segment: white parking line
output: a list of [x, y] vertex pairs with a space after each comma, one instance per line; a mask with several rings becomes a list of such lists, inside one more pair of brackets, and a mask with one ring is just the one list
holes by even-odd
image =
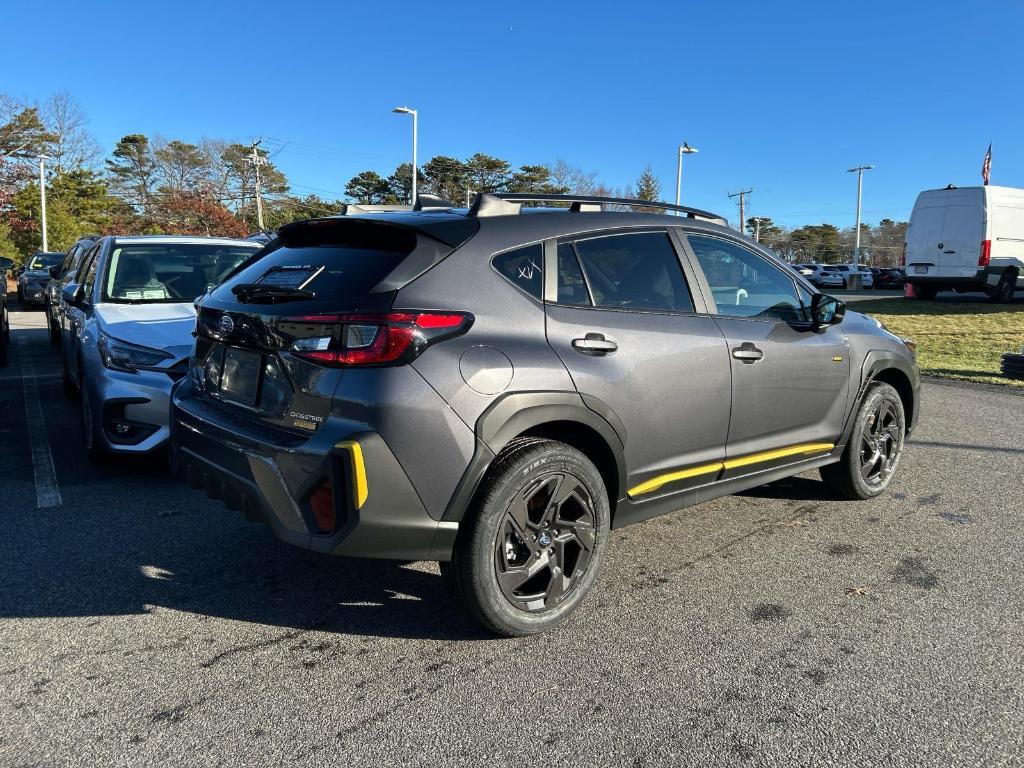
[[[22, 365], [22, 376], [27, 424], [37, 497], [37, 508], [41, 509], [62, 506], [62, 499], [56, 477], [52, 455], [47, 436], [45, 420], [42, 409], [34, 367], [30, 361], [24, 361]], [[24, 336], [18, 339], [20, 346], [25, 346], [26, 340]]]

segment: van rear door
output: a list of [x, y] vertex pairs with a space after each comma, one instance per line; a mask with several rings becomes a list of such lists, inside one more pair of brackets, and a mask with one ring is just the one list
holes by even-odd
[[985, 213], [983, 203], [983, 191], [980, 187], [967, 189], [933, 190], [921, 193], [915, 205], [907, 233], [906, 269], [908, 277], [955, 278], [972, 278], [976, 275], [981, 243], [984, 238]]
[[942, 233], [942, 244], [939, 248], [938, 276], [946, 278], [974, 278], [977, 273], [982, 241], [984, 240], [985, 214], [982, 195], [978, 194], [971, 199], [965, 196], [960, 198], [946, 207]]

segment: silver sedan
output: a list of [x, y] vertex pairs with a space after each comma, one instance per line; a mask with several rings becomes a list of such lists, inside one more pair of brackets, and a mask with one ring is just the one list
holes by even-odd
[[147, 453], [161, 447], [168, 439], [169, 396], [174, 383], [183, 375], [192, 350], [195, 321], [194, 301], [224, 279], [237, 265], [262, 249], [262, 244], [240, 240], [172, 236], [102, 237], [86, 255], [80, 274], [81, 282], [68, 284], [61, 292], [67, 308], [62, 318], [62, 373], [68, 394], [80, 393], [84, 447], [92, 459], [107, 453]]

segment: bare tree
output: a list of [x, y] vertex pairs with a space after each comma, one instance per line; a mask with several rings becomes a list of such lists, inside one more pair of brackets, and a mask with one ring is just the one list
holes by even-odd
[[98, 144], [87, 128], [88, 120], [82, 109], [68, 91], [58, 91], [47, 100], [41, 111], [42, 120], [53, 137], [47, 148], [47, 152], [52, 159], [54, 169], [59, 173], [78, 168], [94, 168], [102, 154]]
[[554, 186], [566, 189], [572, 194], [583, 195], [594, 195], [598, 185], [596, 180], [598, 172], [589, 172], [575, 166], [569, 165], [564, 159], [559, 159], [550, 165], [550, 182]]

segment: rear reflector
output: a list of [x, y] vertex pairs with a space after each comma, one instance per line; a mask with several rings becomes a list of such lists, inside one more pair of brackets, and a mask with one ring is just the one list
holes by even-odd
[[981, 249], [978, 262], [978, 266], [982, 268], [986, 268], [990, 265], [991, 251], [991, 240], [984, 240], [981, 244]]
[[324, 481], [313, 493], [309, 498], [310, 507], [317, 525], [321, 533], [333, 533], [336, 525], [335, 507], [330, 479]]
[[375, 314], [366, 313], [309, 315], [285, 318], [282, 322], [316, 327], [314, 335], [297, 340], [290, 348], [293, 355], [328, 366], [366, 366], [399, 365], [409, 362], [434, 342], [460, 335], [468, 330], [474, 320], [470, 314], [458, 312], [395, 312]]

